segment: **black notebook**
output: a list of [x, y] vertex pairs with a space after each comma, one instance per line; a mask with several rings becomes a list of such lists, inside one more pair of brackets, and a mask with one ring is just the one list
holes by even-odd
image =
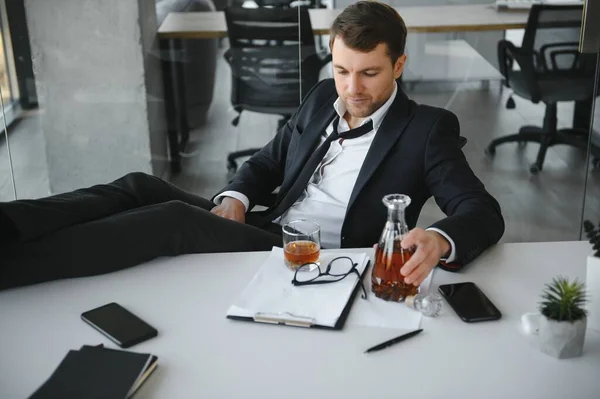
[[78, 398], [101, 399], [123, 399], [131, 397], [157, 366], [157, 356], [91, 346], [83, 346], [79, 351], [71, 350], [62, 361], [47, 381], [35, 392], [29, 397], [33, 399], [48, 399], [59, 398], [63, 399]]

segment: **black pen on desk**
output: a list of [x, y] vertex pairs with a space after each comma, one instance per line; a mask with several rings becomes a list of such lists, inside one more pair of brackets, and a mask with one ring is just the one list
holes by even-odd
[[419, 329], [405, 334], [400, 336], [384, 342], [366, 350], [365, 353], [368, 353], [380, 350], [405, 340], [418, 334], [423, 331], [423, 329]]

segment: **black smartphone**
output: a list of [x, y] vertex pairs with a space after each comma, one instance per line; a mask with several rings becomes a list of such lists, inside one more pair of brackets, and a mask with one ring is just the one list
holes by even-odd
[[144, 341], [157, 336], [157, 330], [141, 319], [120, 305], [113, 302], [85, 312], [81, 316], [82, 319], [122, 348], [127, 348]]
[[491, 301], [475, 283], [471, 282], [463, 282], [460, 283], [440, 285], [438, 290], [445, 298], [449, 304], [461, 319], [466, 322], [475, 322], [501, 319], [501, 313]]

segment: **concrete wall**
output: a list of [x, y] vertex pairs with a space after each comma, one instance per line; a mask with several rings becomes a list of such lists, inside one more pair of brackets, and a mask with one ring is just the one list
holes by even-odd
[[42, 128], [46, 144], [48, 171], [51, 192], [56, 193], [111, 180], [131, 171], [141, 171], [160, 175], [166, 166], [166, 152], [165, 121], [162, 103], [162, 83], [159, 65], [156, 34], [157, 29], [154, 0], [26, 0], [25, 4], [31, 42], [33, 63], [41, 113]]
[[167, 127], [164, 103], [163, 85], [159, 43], [157, 32], [158, 26], [156, 13], [155, 0], [137, 0], [140, 10], [139, 15], [142, 37], [142, 46], [144, 62], [144, 76], [146, 92], [146, 102], [150, 144], [152, 171], [155, 175], [160, 176], [164, 173], [168, 166], [168, 149], [166, 135]]

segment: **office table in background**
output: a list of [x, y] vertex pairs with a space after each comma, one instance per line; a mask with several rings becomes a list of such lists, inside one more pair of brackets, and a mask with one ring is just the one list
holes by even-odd
[[[202, 39], [226, 37], [228, 32], [223, 11], [206, 12], [169, 13], [158, 29], [158, 36], [160, 40], [168, 134], [171, 159], [171, 168], [173, 172], [180, 172], [180, 150], [184, 148], [189, 138], [185, 101], [185, 97], [181, 56], [181, 39]], [[493, 5], [472, 4], [474, 5], [451, 5], [404, 7], [395, 7], [404, 18], [409, 32], [430, 33], [468, 31], [488, 31], [525, 28], [528, 16], [528, 10], [510, 11], [497, 11]], [[309, 9], [311, 24], [315, 35], [328, 34], [331, 23], [342, 9]], [[483, 65], [488, 72], [491, 66]]]
[[600, 393], [600, 333], [588, 328], [583, 357], [559, 361], [542, 353], [520, 331], [520, 318], [523, 313], [536, 310], [544, 284], [560, 274], [585, 280], [586, 259], [591, 247], [587, 242], [510, 243], [493, 246], [458, 274], [437, 270], [433, 277], [432, 290], [440, 284], [467, 281], [475, 281], [504, 314], [501, 320], [471, 324], [462, 322], [445, 303], [442, 316], [422, 319], [423, 334], [377, 353], [363, 354], [366, 349], [405, 332], [353, 324], [353, 307], [343, 331], [316, 330], [233, 321], [225, 318], [226, 310], [249, 282], [267, 256], [267, 252], [192, 255], [159, 259], [137, 267], [102, 276], [60, 281], [0, 292], [0, 397], [10, 399], [28, 396], [48, 377], [69, 350], [85, 344], [116, 346], [79, 319], [82, 312], [113, 300], [120, 303], [158, 329], [158, 337], [133, 347], [133, 351], [156, 354], [161, 361], [158, 368], [136, 395], [137, 399], [148, 398], [370, 398], [556, 398], [593, 399]]
[[[528, 10], [512, 11], [497, 11], [493, 5], [487, 4], [473, 4], [471, 5], [453, 5], [396, 7], [406, 24], [409, 32], [425, 33], [467, 31], [486, 31], [516, 29], [521, 29], [525, 27], [528, 17]], [[227, 37], [227, 29], [224, 12], [220, 11], [208, 12], [170, 13], [159, 28], [158, 33], [160, 39], [189, 39], [194, 38], [201, 39]], [[342, 9], [310, 9], [309, 12], [314, 35], [324, 35], [329, 33], [330, 26]]]

